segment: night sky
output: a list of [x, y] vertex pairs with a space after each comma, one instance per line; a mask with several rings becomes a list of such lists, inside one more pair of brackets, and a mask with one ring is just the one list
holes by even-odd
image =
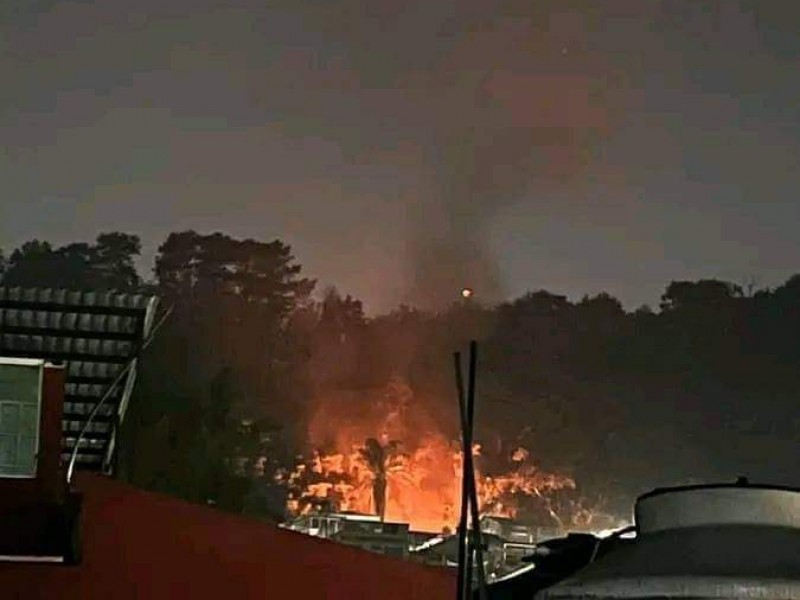
[[140, 234], [146, 247], [142, 264], [149, 269], [156, 247], [170, 231], [191, 229], [290, 242], [308, 274], [363, 298], [372, 312], [403, 302], [436, 303], [468, 284], [491, 301], [540, 287], [575, 297], [606, 290], [631, 307], [653, 304], [670, 280], [718, 277], [769, 287], [800, 271], [799, 199], [800, 3], [776, 0], [703, 2], [422, 0], [245, 0], [233, 3], [204, 0], [69, 2], [10, 0], [0, 8], [1, 193], [0, 244], [6, 251], [33, 237], [60, 243], [92, 239], [101, 230], [123, 230]]

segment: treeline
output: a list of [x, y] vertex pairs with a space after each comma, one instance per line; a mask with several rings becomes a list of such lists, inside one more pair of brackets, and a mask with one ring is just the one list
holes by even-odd
[[174, 311], [145, 357], [123, 436], [122, 473], [136, 484], [229, 509], [277, 517], [282, 503], [279, 489], [270, 484], [276, 468], [290, 464], [305, 440], [303, 426], [314, 399], [332, 390], [367, 390], [385, 385], [393, 375], [405, 378], [449, 432], [456, 435], [451, 353], [472, 338], [480, 340], [478, 434], [487, 444], [526, 446], [546, 468], [567, 471], [591, 494], [602, 494], [626, 507], [632, 494], [657, 485], [746, 474], [756, 479], [800, 484], [796, 458], [799, 424], [796, 409], [800, 385], [800, 275], [774, 289], [748, 290], [717, 279], [667, 284], [659, 308], [626, 312], [615, 298], [602, 294], [576, 301], [541, 290], [489, 308], [466, 299], [435, 315], [405, 307], [368, 320], [359, 301], [330, 289], [314, 295], [316, 283], [306, 278], [287, 245], [188, 232], [172, 233], [159, 249], [151, 280], [143, 280], [134, 267], [141, 246], [137, 237], [118, 233], [100, 235], [94, 244], [71, 244], [58, 248], [37, 240], [23, 245], [2, 262], [2, 283], [8, 285], [133, 290], [157, 293]]

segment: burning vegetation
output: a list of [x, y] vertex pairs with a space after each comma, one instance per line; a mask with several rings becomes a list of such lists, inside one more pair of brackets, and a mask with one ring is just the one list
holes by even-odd
[[[402, 380], [395, 379], [374, 398], [358, 401], [346, 396], [330, 398], [318, 405], [309, 427], [309, 440], [314, 450], [310, 458], [301, 458], [293, 471], [283, 476], [290, 490], [288, 508], [293, 515], [326, 510], [376, 514], [390, 521], [408, 522], [414, 530], [437, 532], [454, 528], [458, 517], [462, 454], [457, 440], [451, 440], [417, 400], [411, 388]], [[541, 526], [558, 527], [589, 526], [596, 515], [596, 510], [586, 508], [575, 498], [576, 482], [567, 475], [546, 472], [537, 466], [525, 448], [513, 447], [497, 455], [488, 456], [477, 442], [473, 447], [477, 471], [477, 487], [483, 514], [530, 520]]]

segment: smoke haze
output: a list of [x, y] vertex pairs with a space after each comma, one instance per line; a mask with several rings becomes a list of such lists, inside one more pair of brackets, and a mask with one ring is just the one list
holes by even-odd
[[581, 172], [591, 140], [588, 133], [608, 126], [602, 97], [590, 93], [595, 83], [591, 73], [577, 72], [565, 48], [559, 59], [543, 49], [531, 22], [499, 19], [484, 27], [479, 33], [462, 32], [450, 53], [419, 87], [434, 94], [416, 100], [422, 104], [414, 113], [426, 108], [441, 117], [427, 134], [427, 167], [433, 171], [430, 197], [422, 200], [412, 209], [410, 251], [412, 270], [411, 303], [436, 309], [453, 302], [462, 286], [473, 287], [480, 301], [493, 302], [506, 298], [507, 293], [497, 263], [488, 246], [488, 230], [492, 220], [505, 209], [533, 194], [540, 193]]

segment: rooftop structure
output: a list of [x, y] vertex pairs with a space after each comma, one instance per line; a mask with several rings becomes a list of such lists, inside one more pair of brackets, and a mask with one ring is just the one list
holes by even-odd
[[80, 496], [69, 490], [60, 461], [64, 383], [64, 368], [47, 363], [42, 359], [0, 357], [0, 561], [46, 561], [73, 564], [80, 561]]
[[33, 562], [52, 561], [78, 565], [82, 557], [82, 496], [69, 485], [76, 468], [111, 474], [115, 466], [117, 433], [125, 415], [136, 374], [136, 359], [153, 325], [156, 302], [154, 297], [106, 292], [85, 292], [45, 289], [0, 287], [0, 560]]
[[481, 530], [485, 532], [494, 534], [506, 541], [523, 544], [535, 544], [545, 540], [560, 537], [565, 533], [562, 530], [550, 527], [540, 527], [527, 525], [510, 518], [487, 515], [481, 518]]
[[286, 598], [346, 600], [357, 598], [380, 598], [386, 600], [451, 599], [456, 589], [452, 571], [426, 567], [278, 528], [273, 525], [137, 489], [105, 477], [79, 471], [73, 483], [83, 497], [84, 560], [80, 565], [69, 567], [46, 564], [4, 564], [0, 570], [0, 588], [3, 598], [57, 598], [61, 600], [115, 600], [192, 598], [196, 600]]
[[[509, 518], [486, 516], [481, 519], [481, 533], [486, 548], [484, 553], [485, 571], [487, 575], [487, 581], [492, 582], [503, 578], [516, 571], [528, 566], [524, 559], [533, 553], [538, 543], [557, 537], [558, 533], [552, 530], [527, 526]], [[413, 547], [410, 554], [412, 559], [425, 564], [445, 566], [457, 566], [458, 546], [458, 535], [452, 535], [433, 537]]]
[[353, 513], [319, 513], [300, 516], [285, 527], [312, 536], [333, 540], [344, 544], [356, 546], [377, 553], [403, 557], [407, 557], [411, 544], [412, 536], [407, 523], [392, 523], [381, 521], [378, 516]]
[[[76, 454], [76, 468], [108, 473], [114, 470], [117, 431], [125, 416], [136, 375], [136, 356], [152, 327], [157, 303], [155, 296], [104, 292], [0, 287], [0, 356], [12, 358], [39, 359], [66, 366], [66, 380], [63, 407], [62, 462], [69, 463], [81, 431], [85, 434]], [[108, 399], [98, 409], [97, 404], [108, 393]], [[86, 428], [87, 421], [94, 410], [92, 421]]]

